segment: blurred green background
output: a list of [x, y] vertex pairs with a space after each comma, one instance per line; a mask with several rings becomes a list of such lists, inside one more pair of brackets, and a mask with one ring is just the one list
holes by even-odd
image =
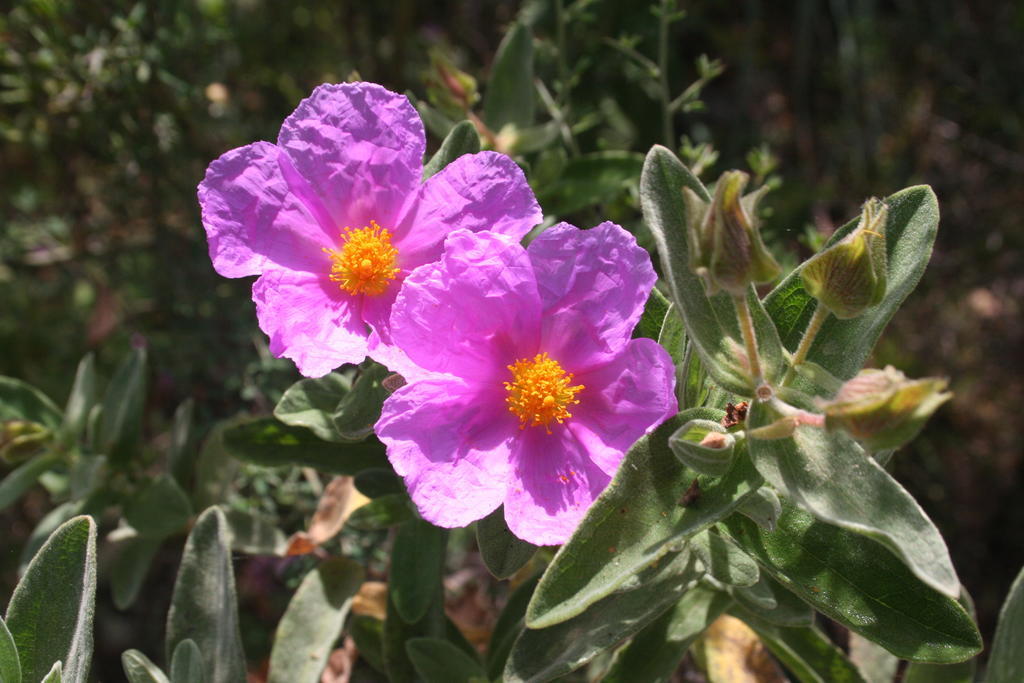
[[[61, 403], [81, 354], [93, 349], [107, 375], [130, 345], [148, 345], [152, 366], [145, 418], [148, 438], [159, 442], [178, 403], [193, 396], [201, 427], [243, 411], [267, 411], [297, 375], [290, 363], [270, 359], [253, 314], [248, 281], [224, 281], [210, 267], [194, 192], [207, 164], [224, 151], [257, 139], [274, 140], [281, 120], [319, 83], [359, 77], [426, 99], [431, 50], [483, 82], [506, 27], [518, 17], [533, 29], [539, 78], [570, 118], [576, 136], [563, 153], [646, 149], [664, 139], [657, 81], [630, 52], [656, 59], [658, 23], [648, 2], [564, 1], [564, 49], [560, 56], [556, 1], [402, 0], [388, 3], [249, 0], [176, 0], [94, 3], [36, 0], [16, 3], [0, 19], [0, 371], [31, 382]], [[942, 529], [960, 574], [976, 601], [981, 630], [990, 640], [999, 604], [1024, 559], [1020, 419], [1015, 409], [1024, 401], [1024, 270], [1020, 218], [1024, 213], [1024, 2], [803, 0], [787, 3], [747, 0], [735, 3], [691, 1], [668, 35], [668, 84], [676, 94], [697, 78], [699, 55], [721, 60], [725, 70], [703, 88], [703, 105], [680, 109], [671, 123], [691, 144], [711, 143], [719, 155], [705, 176], [753, 163], [779, 186], [768, 198], [765, 231], [773, 248], [795, 264], [836, 227], [854, 216], [863, 200], [918, 183], [932, 184], [941, 201], [942, 220], [932, 264], [877, 349], [874, 364], [893, 363], [912, 376], [949, 375], [956, 397], [895, 460], [895, 472]], [[100, 608], [97, 673], [114, 680], [119, 651], [160, 634], [139, 635], [128, 616], [105, 615]], [[48, 505], [41, 494], [0, 515], [4, 551], [20, 545]], [[634, 223], [640, 214], [627, 182], [614, 201], [565, 214], [585, 228], [604, 216]], [[0, 605], [14, 586], [13, 561], [0, 556]], [[172, 553], [152, 580], [169, 581], [178, 555]], [[537, 181], [546, 156], [524, 158]], [[170, 589], [154, 605], [141, 612], [163, 615]], [[260, 587], [258, 566], [239, 580], [248, 580]]]

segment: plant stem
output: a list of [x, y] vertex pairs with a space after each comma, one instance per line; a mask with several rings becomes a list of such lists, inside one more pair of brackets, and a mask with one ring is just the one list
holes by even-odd
[[670, 19], [674, 4], [671, 0], [662, 0], [659, 22], [658, 69], [659, 87], [662, 110], [662, 132], [663, 142], [670, 150], [675, 148], [674, 132], [672, 123], [671, 94], [669, 89], [668, 72], [668, 39]]
[[571, 79], [569, 73], [566, 51], [567, 51], [565, 14], [563, 0], [554, 0], [556, 27], [557, 61], [559, 80], [559, 86], [555, 103], [555, 108], [558, 112], [557, 118], [564, 143], [568, 148], [571, 156], [577, 156], [579, 151], [573, 136], [569, 121], [570, 111]]
[[814, 340], [821, 328], [829, 313], [828, 309], [824, 306], [818, 303], [797, 349], [792, 358], [790, 367], [784, 377], [781, 383], [782, 386], [788, 386], [795, 377], [797, 367], [804, 362]]
[[751, 373], [752, 373], [755, 386], [761, 384], [763, 379], [757, 347], [756, 336], [747, 300], [745, 294], [732, 297], [736, 309], [745, 346]]

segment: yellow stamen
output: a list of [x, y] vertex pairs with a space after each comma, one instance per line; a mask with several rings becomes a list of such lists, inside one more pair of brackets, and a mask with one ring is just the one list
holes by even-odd
[[374, 221], [370, 221], [370, 226], [357, 229], [346, 228], [341, 235], [343, 242], [341, 249], [323, 248], [332, 261], [329, 279], [340, 284], [340, 288], [352, 294], [378, 295], [384, 292], [400, 270], [396, 265], [398, 253], [391, 243], [391, 232], [382, 228]]
[[583, 385], [569, 386], [574, 374], [566, 372], [556, 360], [550, 358], [547, 353], [539, 353], [533, 359], [523, 358], [506, 367], [512, 372], [512, 380], [503, 384], [508, 394], [506, 400], [509, 410], [520, 419], [520, 427], [544, 425], [547, 432], [551, 433], [550, 422], [561, 424], [572, 415], [566, 407], [580, 403], [574, 396], [585, 387]]

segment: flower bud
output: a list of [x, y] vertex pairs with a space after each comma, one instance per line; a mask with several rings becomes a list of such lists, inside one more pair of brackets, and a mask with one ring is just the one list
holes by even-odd
[[37, 452], [52, 437], [51, 430], [40, 424], [25, 420], [9, 420], [0, 423], [0, 459], [12, 463], [26, 459]]
[[423, 76], [427, 89], [428, 100], [446, 115], [455, 118], [460, 118], [476, 104], [479, 99], [476, 80], [471, 76], [457, 68], [451, 60], [440, 49], [433, 49], [430, 54], [431, 68]]
[[756, 218], [756, 206], [766, 191], [766, 186], [745, 196], [741, 195], [749, 180], [749, 175], [740, 171], [728, 171], [721, 176], [716, 184], [712, 201], [709, 205], [688, 188], [682, 188], [688, 211], [688, 233], [690, 248], [690, 269], [704, 279], [708, 296], [722, 289], [735, 296], [743, 296], [749, 283], [764, 283], [775, 279], [781, 271], [779, 265], [766, 249], [761, 239]]
[[885, 228], [888, 208], [880, 200], [872, 199], [864, 204], [858, 226], [853, 232], [808, 260], [800, 272], [806, 290], [839, 319], [847, 319], [859, 316], [867, 309], [879, 303], [885, 295], [887, 270]]
[[669, 439], [669, 447], [683, 464], [699, 473], [715, 476], [723, 476], [732, 466], [736, 440], [735, 436], [728, 432], [717, 422], [701, 419], [694, 419], [681, 426]]
[[872, 369], [864, 370], [843, 385], [833, 400], [822, 403], [827, 430], [842, 429], [864, 444], [867, 449], [874, 451], [896, 448], [912, 439], [935, 410], [953, 395], [946, 390], [947, 380], [940, 378], [907, 379], [904, 374], [889, 365], [884, 370]]

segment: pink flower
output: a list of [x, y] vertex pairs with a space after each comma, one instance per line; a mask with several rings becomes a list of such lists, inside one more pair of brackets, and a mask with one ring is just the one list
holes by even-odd
[[442, 260], [412, 272], [392, 309], [392, 335], [412, 361], [431, 373], [399, 389], [386, 401], [376, 431], [424, 518], [443, 527], [460, 527], [485, 516], [503, 504], [508, 527], [520, 538], [541, 546], [564, 543], [615, 472], [625, 452], [639, 437], [676, 413], [673, 363], [664, 349], [650, 339], [629, 339], [656, 278], [648, 255], [625, 230], [608, 222], [586, 232], [564, 223], [545, 231], [525, 250], [514, 238], [490, 233], [455, 232], [448, 236]]
[[284, 121], [276, 143], [258, 142], [229, 151], [210, 165], [198, 191], [213, 267], [224, 277], [260, 276], [252, 288], [259, 325], [269, 337], [272, 354], [293, 359], [303, 376], [320, 376], [345, 363], [358, 363], [368, 354], [399, 371], [412, 370], [403, 354], [392, 345], [388, 323], [391, 307], [405, 277], [416, 267], [439, 259], [445, 235], [455, 229], [490, 230], [520, 240], [541, 218], [539, 207], [520, 169], [506, 156], [489, 152], [462, 156], [427, 181], [421, 182], [425, 138], [421, 119], [406, 98], [371, 83], [321, 85]]

